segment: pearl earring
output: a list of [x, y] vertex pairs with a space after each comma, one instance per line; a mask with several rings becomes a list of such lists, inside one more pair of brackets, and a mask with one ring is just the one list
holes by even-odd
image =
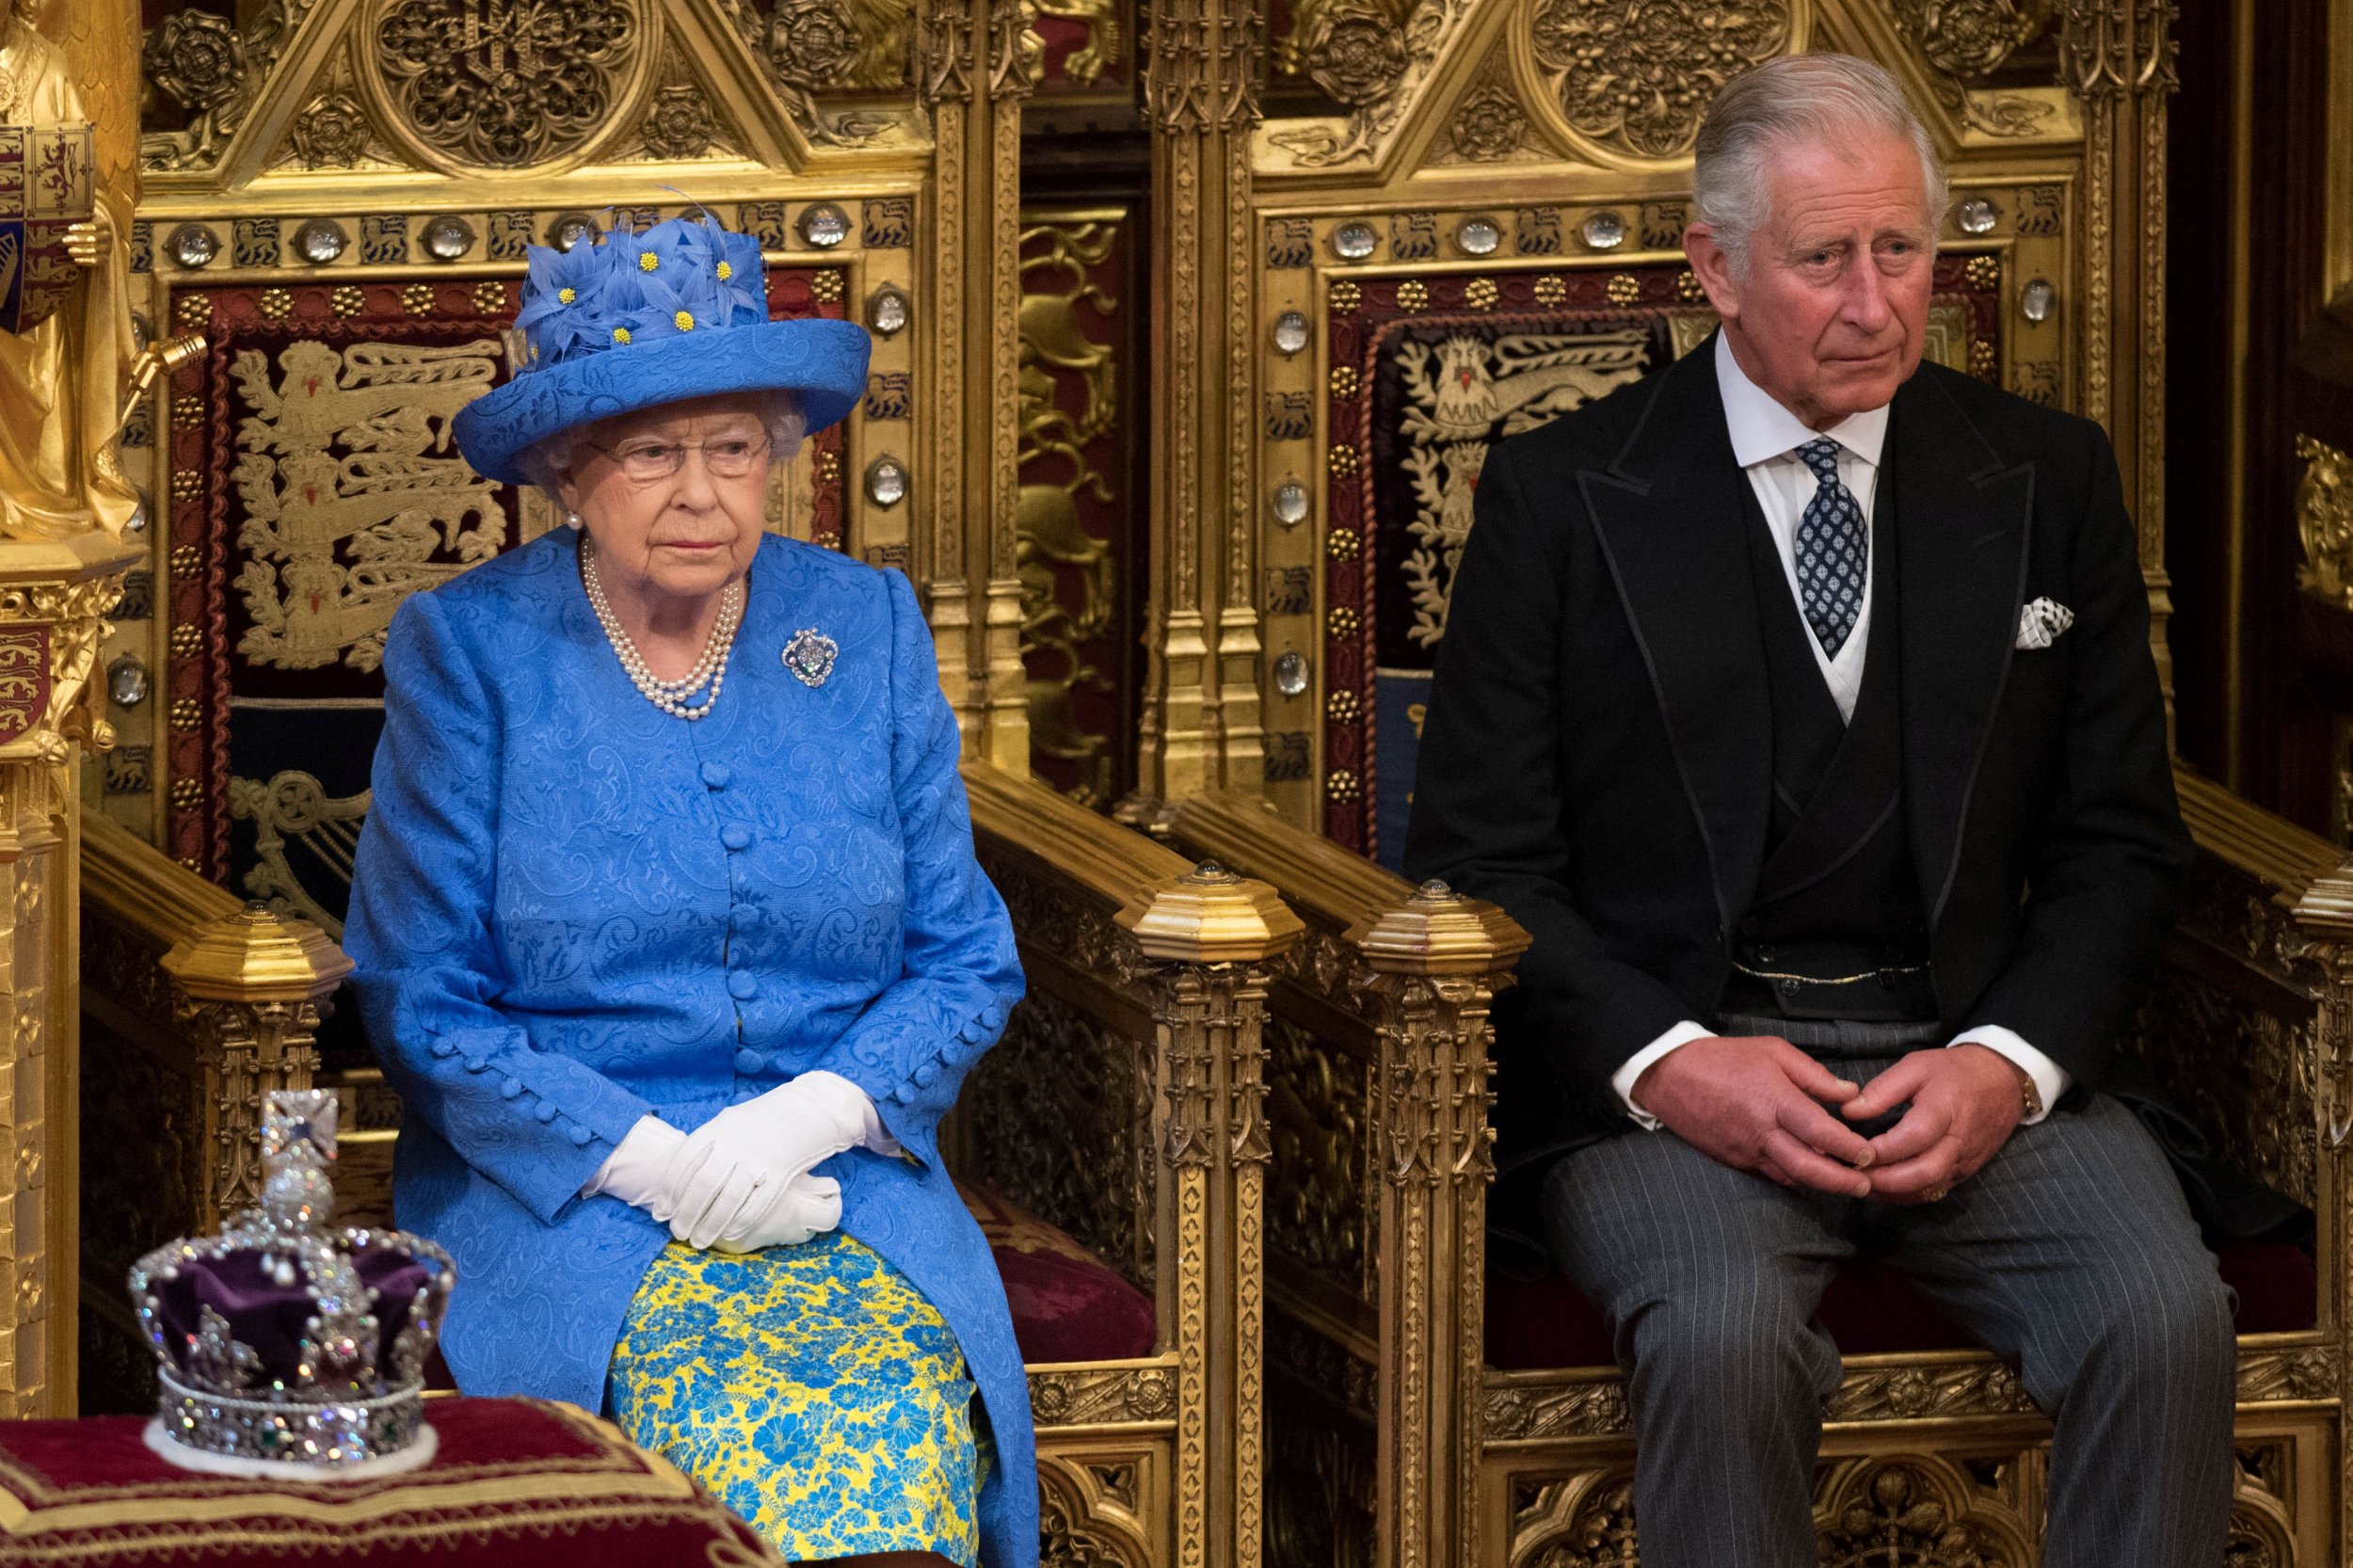
[[568, 511], [565, 518], [566, 526], [573, 530], [581, 530], [584, 526], [584, 520], [579, 513], [575, 511]]

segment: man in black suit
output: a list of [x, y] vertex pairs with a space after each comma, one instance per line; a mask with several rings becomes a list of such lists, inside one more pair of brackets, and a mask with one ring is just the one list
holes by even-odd
[[1406, 856], [1408, 872], [1500, 904], [1534, 939], [1497, 1013], [1504, 1167], [1534, 1190], [1549, 1252], [1608, 1317], [1634, 1392], [1638, 1526], [1645, 1568], [1795, 1568], [1817, 1560], [1809, 1496], [1822, 1406], [1841, 1368], [1813, 1312], [1839, 1259], [1888, 1256], [1987, 1346], [2020, 1362], [2025, 1389], [2057, 1418], [2044, 1560], [2054, 1568], [2210, 1568], [2223, 1554], [2231, 1488], [2233, 1348], [2229, 1300], [2163, 1157], [2134, 1117], [2098, 1092], [2116, 1040], [2153, 973], [2192, 851], [2173, 794], [2144, 587], [2113, 456], [2099, 428], [1920, 360], [1945, 186], [1930, 142], [1884, 71], [1841, 56], [1782, 58], [1728, 86], [1700, 133], [1687, 251], [1723, 327], [1674, 366], [1497, 449], [1486, 461], [1430, 702]]

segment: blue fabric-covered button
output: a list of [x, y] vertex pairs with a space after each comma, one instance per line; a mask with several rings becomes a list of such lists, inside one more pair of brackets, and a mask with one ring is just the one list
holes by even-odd
[[520, 1078], [509, 1076], [503, 1082], [501, 1088], [502, 1097], [512, 1099], [520, 1096], [525, 1086]]
[[999, 1004], [992, 1002], [985, 1006], [981, 1015], [980, 1020], [985, 1030], [994, 1031], [1001, 1027], [1004, 1016], [1002, 1008]]
[[568, 1129], [570, 1140], [577, 1145], [584, 1146], [590, 1142], [594, 1135], [591, 1129], [584, 1125], [575, 1123]]
[[541, 1123], [552, 1123], [560, 1112], [553, 1102], [542, 1099], [536, 1106], [534, 1113]]
[[707, 761], [700, 765], [699, 773], [703, 782], [712, 790], [725, 790], [730, 782], [730, 771], [725, 764], [713, 761]]
[[729, 974], [728, 981], [728, 989], [731, 997], [739, 1000], [746, 1000], [758, 996], [759, 988], [757, 978], [748, 971], [738, 970]]
[[916, 1091], [913, 1085], [903, 1081], [893, 1089], [890, 1097], [894, 1102], [903, 1105], [910, 1104], [915, 1097]]
[[477, 1073], [485, 1071], [488, 1064], [488, 1059], [486, 1055], [469, 1054], [464, 1058], [464, 1066], [469, 1072]]
[[734, 1054], [734, 1066], [739, 1073], [747, 1075], [761, 1072], [767, 1065], [767, 1057], [761, 1053], [744, 1048]]
[[923, 1087], [929, 1087], [936, 1079], [938, 1070], [936, 1062], [926, 1061], [917, 1066], [913, 1075], [917, 1084]]
[[726, 848], [732, 852], [739, 852], [748, 847], [752, 840], [752, 834], [750, 828], [739, 824], [731, 824], [724, 828], [721, 835], [722, 841]]

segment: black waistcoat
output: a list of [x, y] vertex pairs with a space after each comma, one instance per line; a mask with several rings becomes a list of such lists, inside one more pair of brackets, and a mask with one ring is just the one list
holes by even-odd
[[[1927, 938], [1924, 904], [1913, 867], [1904, 800], [1897, 581], [1892, 486], [1880, 486], [1872, 529], [1872, 605], [1864, 677], [1851, 720], [1843, 719], [1822, 673], [1771, 535], [1749, 485], [1740, 487], [1748, 520], [1772, 712], [1773, 793], [1763, 868], [1740, 929], [1741, 949], [1761, 969], [1847, 972], [1854, 968], [1923, 963]], [[1793, 1016], [1908, 1017], [1934, 1015], [1920, 987], [1778, 987], [1778, 1010]], [[1769, 994], [1736, 972], [1726, 1007], [1743, 1011]]]

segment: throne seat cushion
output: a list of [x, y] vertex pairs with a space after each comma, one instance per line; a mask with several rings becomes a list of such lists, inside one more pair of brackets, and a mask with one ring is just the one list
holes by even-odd
[[960, 1193], [990, 1243], [1013, 1316], [1016, 1341], [1026, 1364], [1036, 1365], [1133, 1358], [1154, 1353], [1156, 1317], [1153, 1300], [1069, 1235], [987, 1190], [959, 1184]]
[[[1608, 1329], [1598, 1312], [1568, 1280], [1556, 1275], [1529, 1281], [1491, 1271], [1487, 1281], [1485, 1324], [1487, 1363], [1504, 1371], [1607, 1366], [1615, 1362]], [[1971, 1349], [1975, 1343], [1906, 1277], [1884, 1263], [1861, 1258], [1841, 1268], [1825, 1295], [1817, 1317], [1843, 1352], [1849, 1355]], [[2260, 1240], [2230, 1244], [2220, 1255], [2220, 1273], [2235, 1294], [2237, 1330], [2242, 1334], [2302, 1331], [2315, 1325], [2318, 1283], [2313, 1256], [2301, 1247], [2286, 1241]]]

